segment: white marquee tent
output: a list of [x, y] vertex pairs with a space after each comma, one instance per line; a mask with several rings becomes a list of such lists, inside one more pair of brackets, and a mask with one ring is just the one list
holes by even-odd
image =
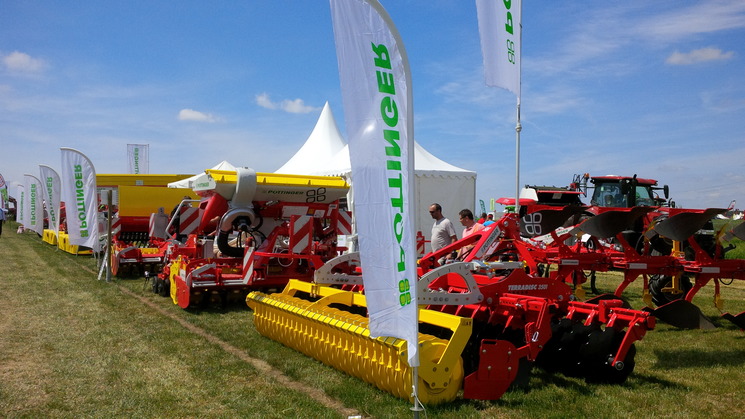
[[[188, 178], [187, 178], [174, 182], [169, 183], [168, 186], [170, 188], [176, 188], [193, 189], [194, 185], [194, 181], [204, 173], [201, 173]], [[215, 166], [210, 169], [215, 170], [235, 171], [236, 167], [227, 161], [222, 161]]]
[[[472, 209], [475, 203], [476, 172], [458, 168], [434, 156], [417, 143], [415, 143], [415, 176], [416, 230], [422, 232], [429, 241], [433, 221], [428, 212], [428, 206], [437, 201], [443, 208], [443, 214], [454, 222], [457, 233], [461, 230], [457, 214], [463, 208]], [[340, 133], [329, 105], [326, 103], [313, 130], [301, 148], [281, 167], [274, 173], [290, 174], [343, 176], [351, 183], [351, 167], [348, 148]], [[353, 201], [353, 195], [350, 191], [349, 198], [350, 205]]]

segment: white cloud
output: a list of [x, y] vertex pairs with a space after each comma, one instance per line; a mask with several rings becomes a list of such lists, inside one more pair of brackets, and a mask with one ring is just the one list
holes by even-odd
[[321, 109], [319, 108], [306, 105], [302, 99], [286, 100], [277, 103], [272, 101], [267, 93], [256, 95], [256, 103], [260, 106], [267, 109], [275, 110], [279, 109], [289, 113], [308, 113], [318, 111]]
[[2, 57], [2, 62], [5, 68], [13, 72], [24, 73], [39, 73], [44, 69], [46, 65], [44, 61], [40, 59], [34, 58], [27, 54], [17, 51], [11, 53]]
[[205, 113], [191, 109], [182, 109], [178, 115], [178, 119], [182, 121], [186, 121], [207, 122], [212, 123], [218, 121], [218, 118], [217, 118], [211, 114]]
[[710, 61], [727, 60], [733, 57], [734, 53], [733, 51], [725, 52], [717, 48], [709, 47], [690, 51], [687, 53], [683, 53], [676, 51], [669, 56], [666, 60], [666, 64], [677, 65], [687, 65]]
[[682, 42], [695, 39], [701, 35], [735, 30], [745, 28], [745, 2], [738, 0], [724, 0], [713, 2], [693, 2], [693, 6], [649, 8], [647, 3], [625, 2], [615, 6], [596, 8], [589, 8], [584, 12], [578, 12], [577, 20], [584, 23], [578, 27], [570, 25], [565, 29], [569, 32], [556, 39], [562, 39], [562, 43], [556, 47], [550, 55], [542, 57], [524, 56], [524, 64], [530, 62], [534, 71], [541, 71], [555, 78], [557, 73], [570, 72], [584, 78], [588, 73], [626, 72], [632, 63], [620, 65], [617, 60], [620, 50], [629, 50], [630, 46], [648, 48], [665, 48], [672, 43]]

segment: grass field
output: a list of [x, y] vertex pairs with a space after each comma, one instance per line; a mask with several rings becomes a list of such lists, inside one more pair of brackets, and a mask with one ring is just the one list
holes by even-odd
[[[254, 329], [251, 311], [243, 304], [197, 311], [185, 310], [145, 289], [143, 279], [97, 281], [95, 261], [89, 257], [75, 257], [44, 243], [34, 233], [16, 234], [13, 224], [6, 224], [0, 248], [0, 417], [75, 417], [138, 417], [183, 418], [270, 417], [336, 418], [354, 414], [380, 418], [412, 417], [409, 404], [259, 335]], [[590, 385], [581, 380], [548, 374], [535, 367], [528, 391], [511, 391], [498, 401], [459, 400], [442, 406], [426, 406], [426, 418], [536, 417], [555, 418], [572, 417], [745, 418], [745, 333], [721, 318], [712, 303], [713, 285], [708, 285], [694, 300], [719, 328], [712, 330], [679, 330], [661, 323], [637, 344], [636, 369], [624, 386]], [[745, 310], [745, 281], [735, 281], [722, 289], [726, 310], [737, 313]], [[630, 286], [626, 295], [635, 308], [642, 308], [640, 280]], [[621, 281], [617, 273], [601, 277], [597, 283], [603, 291], [610, 291]]]

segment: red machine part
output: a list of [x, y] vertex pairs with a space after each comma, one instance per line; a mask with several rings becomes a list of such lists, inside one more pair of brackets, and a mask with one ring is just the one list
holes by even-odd
[[178, 260], [179, 272], [171, 272], [172, 267], [159, 273], [155, 290], [167, 296], [169, 283], [176, 286], [176, 290], [170, 292], [175, 303], [184, 308], [199, 305], [218, 298], [224, 301], [233, 294], [243, 299], [250, 290], [277, 290], [284, 286], [291, 278], [309, 281], [313, 279], [313, 272], [326, 261], [338, 255], [336, 244], [338, 231], [349, 231], [350, 213], [339, 209], [337, 203], [253, 202], [257, 220], [251, 231], [239, 234], [231, 258], [215, 254], [213, 237], [221, 215], [228, 210], [228, 202], [220, 195], [214, 194], [199, 204], [201, 215], [197, 230], [189, 235], [185, 244], [175, 241], [169, 242], [166, 257], [171, 264]]
[[[474, 273], [473, 277], [482, 297], [480, 302], [463, 305], [442, 305], [430, 304], [427, 308], [473, 319], [474, 332], [463, 356], [466, 376], [464, 384], [464, 397], [478, 399], [497, 399], [515, 382], [520, 383], [526, 380], [533, 362], [551, 371], [559, 371], [568, 375], [582, 377], [591, 382], [622, 383], [634, 369], [634, 344], [655, 326], [654, 317], [646, 312], [624, 308], [622, 300], [604, 300], [594, 303], [572, 301], [571, 287], [554, 279], [529, 275], [522, 269], [512, 269], [501, 275]], [[471, 292], [467, 280], [455, 273], [451, 272], [435, 279], [428, 285], [430, 289], [454, 294]]]

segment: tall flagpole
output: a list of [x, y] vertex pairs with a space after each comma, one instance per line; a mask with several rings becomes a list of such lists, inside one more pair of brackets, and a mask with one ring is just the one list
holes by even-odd
[[518, 222], [519, 224], [520, 202], [519, 204], [520, 186], [520, 133], [522, 129], [520, 119], [520, 98], [518, 95], [517, 99], [516, 112], [516, 125], [515, 129], [516, 133], [516, 159], [515, 190], [515, 213], [518, 214]]
[[520, 135], [522, 127], [521, 124], [521, 107], [521, 65], [522, 61], [521, 57], [522, 41], [522, 2], [519, 2], [519, 16], [517, 25], [519, 29], [519, 40], [516, 54], [521, 59], [517, 60], [518, 72], [518, 78], [516, 110], [516, 177], [515, 212], [518, 216], [518, 224], [519, 226], [520, 215], [520, 205], [519, 201], [520, 191]]
[[476, 0], [479, 31], [484, 62], [484, 70], [486, 85], [503, 88], [514, 93], [517, 97], [516, 112], [516, 159], [515, 198], [514, 211], [519, 214], [520, 208], [519, 198], [520, 192], [520, 133], [522, 128], [520, 119], [522, 27], [521, 23], [522, 9], [522, 0], [505, 1], [493, 0]]

